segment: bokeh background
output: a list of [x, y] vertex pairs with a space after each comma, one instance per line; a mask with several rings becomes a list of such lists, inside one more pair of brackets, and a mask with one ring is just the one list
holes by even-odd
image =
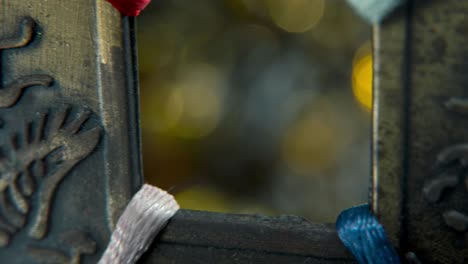
[[333, 221], [342, 209], [366, 202], [370, 176], [370, 122], [372, 63], [370, 39], [372, 29], [357, 16], [344, 0], [159, 0], [153, 2], [138, 19], [138, 27], [144, 170], [146, 181], [170, 191], [175, 195], [182, 208], [224, 212], [265, 214], [269, 215], [292, 214], [303, 216], [313, 221]]

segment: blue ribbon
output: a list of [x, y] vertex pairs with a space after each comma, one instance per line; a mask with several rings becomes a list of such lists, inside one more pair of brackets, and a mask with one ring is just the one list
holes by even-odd
[[343, 211], [339, 216], [336, 223], [337, 232], [339, 237], [343, 243], [351, 252], [360, 264], [401, 264], [400, 259], [394, 248], [388, 238], [382, 226], [371, 212], [369, 207], [366, 203], [366, 205], [357, 206]]

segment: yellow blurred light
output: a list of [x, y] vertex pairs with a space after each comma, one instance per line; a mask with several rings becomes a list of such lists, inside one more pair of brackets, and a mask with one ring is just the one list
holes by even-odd
[[174, 86], [167, 97], [167, 100], [164, 119], [166, 124], [167, 129], [172, 129], [177, 127], [184, 113], [184, 96], [181, 88], [174, 88]]
[[186, 190], [175, 195], [175, 197], [181, 208], [188, 209], [192, 209], [208, 211], [223, 212], [227, 213], [232, 211], [234, 206], [230, 200], [222, 191], [212, 187], [208, 186], [195, 186]]
[[212, 66], [203, 64], [198, 64], [191, 67], [183, 72], [181, 79], [177, 81], [171, 89], [167, 98], [165, 113], [165, 122], [169, 131], [182, 138], [198, 138], [206, 136], [216, 128], [219, 121], [223, 105], [222, 94], [223, 77], [221, 72]]
[[[165, 105], [167, 101], [167, 92], [164, 88], [166, 84], [156, 81], [148, 80], [146, 84], [148, 88], [144, 92], [144, 96], [141, 97], [141, 120], [142, 130], [146, 133], [163, 133], [167, 132], [166, 113]], [[155, 89], [155, 87], [163, 87], [160, 89]]]
[[372, 90], [373, 68], [373, 63], [372, 58], [371, 49], [369, 44], [366, 44], [358, 50], [356, 54], [355, 59], [353, 63], [352, 78], [352, 85], [353, 93], [357, 101], [367, 110], [371, 110], [372, 106]]
[[252, 214], [275, 215], [277, 214], [277, 212], [264, 204], [259, 203], [256, 201], [239, 199], [239, 197], [232, 197], [223, 192], [223, 190], [209, 185], [196, 185], [174, 195], [181, 208], [187, 209], [208, 211], [215, 212], [231, 213]]
[[236, 0], [240, 2], [249, 13], [257, 15], [257, 16], [266, 17], [268, 16], [268, 11], [265, 10], [265, 6], [264, 1], [254, 0]]
[[308, 174], [313, 171], [323, 171], [334, 166], [336, 160], [338, 145], [341, 142], [339, 138], [336, 138], [338, 129], [334, 122], [333, 113], [330, 112], [326, 104], [317, 103], [315, 107], [308, 113], [306, 117], [296, 122], [287, 132], [283, 141], [283, 157], [288, 167], [293, 171], [300, 174]]
[[325, 0], [267, 0], [267, 3], [270, 15], [275, 23], [285, 31], [297, 33], [301, 33], [309, 30], [316, 26], [321, 19], [323, 15], [325, 7]]

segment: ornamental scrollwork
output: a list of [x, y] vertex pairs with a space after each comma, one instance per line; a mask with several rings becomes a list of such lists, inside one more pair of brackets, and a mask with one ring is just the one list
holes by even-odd
[[[460, 143], [445, 148], [440, 151], [436, 158], [436, 162], [434, 168], [435, 176], [426, 182], [423, 189], [423, 193], [427, 201], [432, 204], [436, 204], [442, 200], [444, 192], [452, 190], [462, 184], [467, 192], [468, 190], [468, 177], [465, 175], [468, 168], [468, 143]], [[445, 224], [456, 232], [465, 233], [468, 231], [468, 215], [460, 209], [447, 208], [442, 214], [442, 218]], [[460, 114], [468, 114], [468, 99], [453, 97], [444, 102], [444, 107], [448, 110]]]
[[[30, 109], [31, 114], [28, 119], [14, 122], [23, 122], [24, 126], [9, 126], [8, 122], [1, 121], [1, 137], [10, 139], [0, 147], [0, 248], [8, 246], [11, 242], [13, 236], [25, 229], [32, 241], [27, 250], [34, 259], [56, 263], [79, 263], [81, 254], [93, 254], [96, 249], [96, 244], [85, 231], [69, 231], [62, 239], [64, 245], [69, 245], [68, 249], [53, 249], [36, 243], [47, 237], [49, 224], [54, 201], [54, 195], [64, 178], [70, 173], [72, 169], [89, 156], [97, 146], [101, 138], [102, 128], [98, 125], [88, 124], [94, 113], [89, 109], [74, 105], [62, 105], [45, 109]], [[27, 89], [49, 89], [54, 83], [54, 78], [44, 74], [22, 76], [10, 83], [4, 84], [0, 78], [0, 109], [12, 109], [21, 103], [21, 98]], [[35, 31], [35, 22], [31, 17], [27, 17], [22, 20], [18, 35], [0, 40], [0, 55], [2, 50], [22, 48], [32, 42]]]

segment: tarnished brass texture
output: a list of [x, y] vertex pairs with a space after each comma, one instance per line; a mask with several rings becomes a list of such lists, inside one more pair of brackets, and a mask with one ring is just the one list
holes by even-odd
[[[96, 263], [119, 215], [134, 191], [141, 185], [137, 92], [132, 19], [123, 17], [104, 0], [64, 1], [0, 1], [0, 262], [21, 263]], [[463, 263], [468, 261], [468, 181], [465, 176], [468, 166], [468, 2], [456, 0], [408, 0], [405, 5], [374, 29], [374, 92], [372, 190], [371, 206], [400, 252], [415, 263]], [[296, 217], [275, 218], [221, 214], [180, 210], [157, 239], [141, 262], [146, 263], [316, 263], [356, 263], [339, 241], [332, 225], [313, 224]]]
[[124, 207], [142, 182], [140, 161], [139, 126], [137, 106], [138, 100], [133, 39], [132, 35], [133, 21], [123, 17], [107, 1], [0, 1], [0, 263], [96, 263], [107, 244], [112, 228]]
[[374, 28], [374, 83], [373, 180], [373, 209], [402, 254], [410, 252], [423, 263], [466, 263], [468, 259], [468, 182], [465, 177], [468, 165], [468, 2], [453, 0], [442, 1], [438, 0], [425, 1], [412, 0], [381, 25]]

